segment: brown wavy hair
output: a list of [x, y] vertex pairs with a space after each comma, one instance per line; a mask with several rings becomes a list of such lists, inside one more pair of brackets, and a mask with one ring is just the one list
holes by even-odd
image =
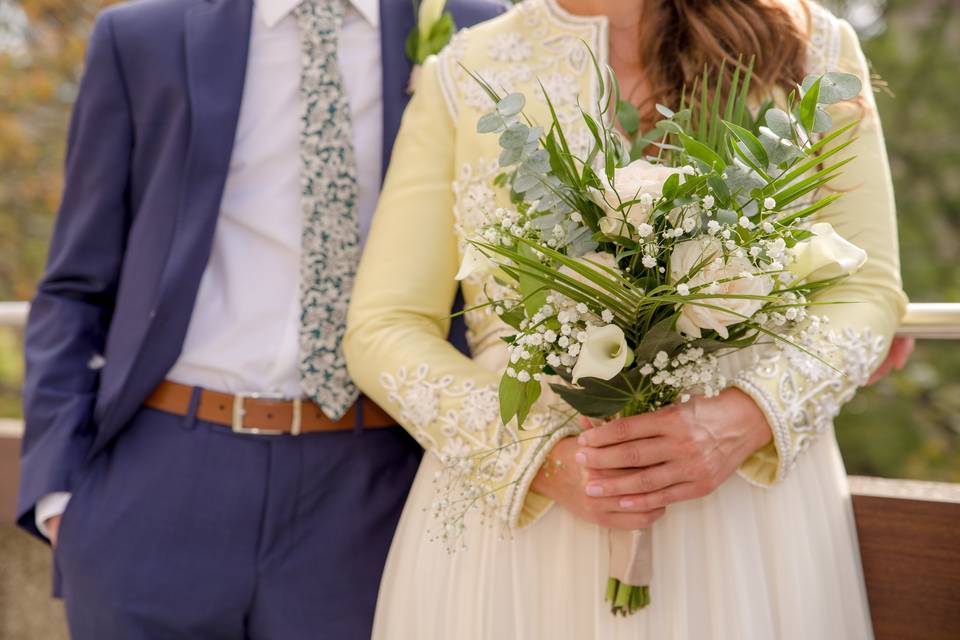
[[[757, 94], [768, 94], [777, 87], [789, 90], [802, 81], [805, 74], [807, 36], [795, 18], [776, 0], [645, 0], [640, 24], [640, 65], [644, 69], [647, 97], [638, 107], [643, 120], [649, 123], [656, 120], [655, 105], [659, 103], [674, 107], [680, 103], [683, 91], [695, 85], [706, 69], [713, 80], [724, 68], [725, 84], [730, 82], [733, 70], [740, 60], [747, 62], [753, 59], [753, 75], [752, 86]], [[801, 4], [809, 21], [809, 11], [804, 0]]]

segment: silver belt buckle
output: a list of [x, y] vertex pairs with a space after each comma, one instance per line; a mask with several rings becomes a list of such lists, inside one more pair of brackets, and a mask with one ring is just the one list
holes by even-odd
[[[232, 418], [231, 431], [237, 434], [279, 436], [288, 432], [278, 430], [254, 428], [247, 428], [242, 425], [245, 414], [244, 404], [246, 400], [271, 400], [284, 401], [288, 400], [283, 394], [275, 393], [247, 392], [235, 393], [232, 410]], [[293, 402], [293, 414], [290, 435], [297, 436], [301, 434], [302, 414], [302, 401], [299, 397], [290, 401]]]

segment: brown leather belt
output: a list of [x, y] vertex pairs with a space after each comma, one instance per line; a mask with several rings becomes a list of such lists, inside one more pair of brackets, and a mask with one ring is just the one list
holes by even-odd
[[[382, 428], [396, 426], [396, 421], [369, 399], [362, 397], [341, 419], [334, 421], [324, 415], [319, 406], [308, 400], [290, 400], [263, 394], [231, 394], [201, 389], [195, 416], [200, 420], [229, 427], [236, 433], [259, 435], [297, 434], [349, 430], [355, 428], [358, 407], [362, 408], [363, 426], [367, 428]], [[181, 416], [189, 415], [194, 387], [166, 381], [159, 385], [144, 403], [146, 407]]]

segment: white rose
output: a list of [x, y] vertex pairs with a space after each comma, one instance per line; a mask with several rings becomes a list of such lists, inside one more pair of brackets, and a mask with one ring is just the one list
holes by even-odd
[[[723, 256], [721, 243], [714, 238], [700, 238], [680, 243], [675, 247], [670, 259], [670, 276], [674, 283], [688, 276], [686, 282], [691, 289], [704, 285], [714, 284], [713, 288], [716, 295], [724, 294], [766, 296], [773, 290], [773, 280], [768, 276], [737, 277], [739, 273], [754, 273], [755, 269], [747, 258], [732, 257], [717, 262], [716, 258]], [[725, 339], [729, 337], [727, 327], [741, 322], [750, 317], [763, 306], [764, 300], [737, 298], [709, 298], [698, 301], [712, 306], [707, 307], [691, 303], [683, 305], [677, 326], [681, 333], [699, 338], [703, 329], [712, 329]], [[689, 275], [698, 264], [703, 264], [706, 259], [706, 264], [696, 273]]]
[[[605, 172], [601, 172], [599, 176], [603, 186], [603, 191], [591, 189], [590, 196], [607, 214], [600, 224], [601, 232], [614, 235], [628, 235], [625, 221], [635, 226], [648, 222], [654, 200], [661, 197], [663, 184], [671, 175], [687, 173], [683, 168], [674, 168], [654, 164], [639, 158], [625, 167], [615, 169], [612, 186], [607, 179]], [[623, 211], [617, 210], [621, 203], [629, 202], [640, 199], [645, 194], [650, 196], [648, 204], [636, 203]]]
[[[601, 252], [590, 252], [577, 259], [577, 262], [595, 271], [599, 272], [604, 276], [609, 278], [613, 276], [605, 271], [611, 269], [620, 274], [620, 270], [613, 255], [609, 253]], [[563, 266], [560, 270], [560, 273], [592, 287], [596, 287], [593, 282], [567, 266]]]
[[601, 327], [588, 326], [587, 334], [572, 372], [572, 376], [574, 384], [578, 383], [579, 379], [587, 377], [605, 380], [611, 380], [633, 361], [633, 354], [626, 342], [625, 335], [622, 329], [614, 324]]
[[798, 244], [788, 252], [792, 259], [788, 266], [789, 271], [799, 279], [810, 282], [829, 279], [852, 274], [859, 270], [867, 260], [866, 252], [839, 235], [829, 223], [820, 222], [812, 225], [810, 229], [814, 236]]

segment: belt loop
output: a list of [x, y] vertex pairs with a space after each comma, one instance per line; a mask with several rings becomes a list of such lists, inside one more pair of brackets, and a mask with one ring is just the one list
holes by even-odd
[[192, 387], [190, 402], [187, 414], [184, 421], [183, 425], [185, 429], [191, 430], [195, 428], [197, 419], [197, 413], [203, 389], [198, 386]]
[[363, 433], [365, 427], [364, 412], [364, 396], [360, 395], [355, 405], [356, 406], [354, 431], [358, 435]]

